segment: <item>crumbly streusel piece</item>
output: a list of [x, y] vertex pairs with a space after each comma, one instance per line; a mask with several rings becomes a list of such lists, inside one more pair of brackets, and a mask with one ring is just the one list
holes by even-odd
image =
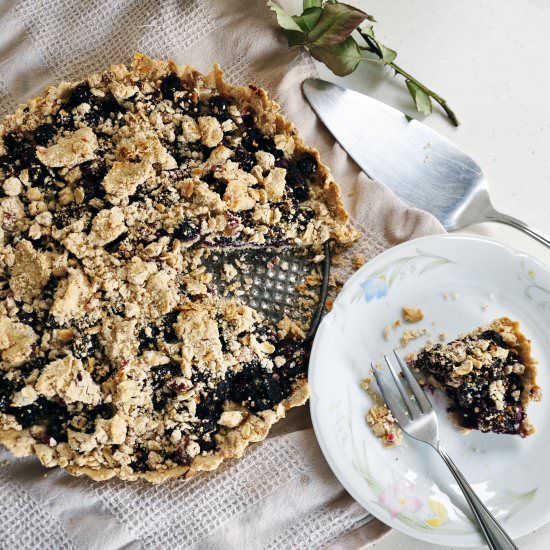
[[448, 343], [428, 346], [409, 362], [426, 377], [425, 383], [444, 389], [450, 401], [449, 412], [457, 425], [465, 429], [475, 429], [486, 432], [518, 434], [525, 438], [536, 430], [527, 417], [526, 407], [530, 401], [541, 400], [541, 391], [536, 382], [536, 362], [531, 356], [530, 342], [519, 330], [519, 324], [507, 318], [499, 318], [488, 325], [477, 329]]
[[380, 395], [371, 388], [371, 378], [365, 378], [361, 383], [362, 389], [366, 391], [373, 403], [365, 416], [366, 421], [375, 436], [382, 442], [385, 447], [391, 447], [402, 443], [403, 432], [398, 425], [396, 420], [387, 406], [383, 401]]
[[[237, 298], [242, 289], [216, 294], [212, 282], [215, 276], [203, 262], [212, 250], [227, 247], [308, 246], [318, 254], [329, 238], [342, 247], [356, 238], [335, 182], [315, 150], [306, 146], [263, 89], [229, 86], [217, 65], [209, 74], [136, 55], [130, 67], [118, 65], [78, 82], [51, 87], [1, 122], [0, 140], [0, 440], [18, 456], [36, 454], [44, 464], [100, 479], [117, 476], [127, 480], [143, 477], [152, 481], [214, 468], [225, 458], [240, 456], [249, 443], [264, 438], [273, 422], [307, 399], [305, 333], [292, 318], [274, 327]], [[223, 273], [229, 287], [234, 268], [228, 265]]]
[[404, 306], [402, 309], [402, 316], [403, 320], [409, 323], [416, 323], [422, 321], [424, 318], [424, 313], [420, 308], [416, 308]]

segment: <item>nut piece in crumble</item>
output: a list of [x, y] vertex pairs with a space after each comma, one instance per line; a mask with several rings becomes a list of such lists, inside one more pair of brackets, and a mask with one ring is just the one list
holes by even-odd
[[[240, 457], [249, 443], [265, 439], [271, 425], [284, 416], [286, 410], [307, 401], [305, 328], [289, 318], [275, 326], [238, 298], [244, 291], [235, 284], [237, 267], [228, 264], [213, 274], [205, 261], [218, 249], [293, 245], [308, 248], [321, 255], [323, 243], [331, 239], [337, 248], [351, 243], [356, 236], [340, 198], [340, 190], [316, 150], [307, 146], [262, 89], [227, 84], [218, 65], [207, 76], [190, 67], [137, 55], [130, 66], [117, 65], [79, 81], [51, 87], [0, 123], [0, 441], [17, 456], [36, 454], [42, 463], [99, 480], [116, 477], [128, 480], [143, 478], [153, 482], [217, 467], [225, 458]], [[234, 284], [235, 292], [216, 293], [212, 281], [223, 276], [227, 291]]]
[[402, 444], [402, 431], [399, 427], [396, 420], [379, 394], [374, 391], [371, 387], [371, 378], [365, 378], [361, 383], [362, 389], [366, 391], [373, 403], [369, 410], [365, 416], [366, 421], [375, 436], [380, 439], [385, 447], [390, 447]]
[[426, 378], [424, 382], [443, 389], [449, 398], [449, 411], [454, 422], [460, 427], [466, 429], [475, 429], [485, 432], [515, 434], [525, 437], [536, 431], [528, 418], [526, 408], [529, 402], [541, 400], [541, 391], [536, 382], [536, 361], [532, 358], [530, 341], [519, 331], [519, 324], [507, 318], [499, 318], [486, 326], [481, 327], [446, 344], [429, 345], [408, 362]]

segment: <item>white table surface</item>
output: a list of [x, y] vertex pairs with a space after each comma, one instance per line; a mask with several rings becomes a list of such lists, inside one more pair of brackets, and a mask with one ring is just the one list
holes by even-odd
[[[496, 207], [550, 234], [550, 73], [547, 56], [550, 51], [550, 0], [346, 0], [352, 4], [375, 16], [378, 22], [375, 27], [379, 40], [398, 51], [397, 62], [414, 76], [447, 99], [462, 123], [459, 128], [453, 128], [439, 111], [423, 121], [452, 140], [481, 165], [489, 180], [491, 196]], [[321, 66], [322, 78], [342, 82], [420, 118], [411, 108], [407, 92], [388, 74], [384, 75], [370, 64], [366, 64], [347, 77], [341, 80]], [[490, 237], [508, 243], [550, 265], [550, 250], [516, 230], [497, 224], [482, 224], [469, 228], [466, 232]], [[443, 548], [415, 540], [394, 530], [374, 546], [378, 550], [417, 550]], [[547, 550], [550, 546], [550, 524], [518, 540], [520, 550]], [[296, 0], [282, 0], [281, 4], [297, 12], [302, 2]]]

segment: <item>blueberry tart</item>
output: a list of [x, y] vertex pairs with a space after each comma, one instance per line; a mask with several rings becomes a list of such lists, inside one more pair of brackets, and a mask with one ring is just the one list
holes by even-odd
[[[218, 65], [205, 76], [193, 68], [137, 55], [130, 66], [118, 65], [80, 81], [52, 86], [2, 121], [0, 129], [0, 441], [17, 456], [36, 455], [44, 465], [100, 480], [114, 477], [155, 482], [217, 468], [224, 458], [240, 457], [249, 443], [262, 440], [287, 409], [304, 403], [308, 398], [306, 324], [286, 315], [275, 324], [241, 300], [244, 290], [232, 281], [242, 269], [238, 260], [213, 274], [206, 260], [219, 250], [275, 246], [305, 246], [320, 254], [329, 239], [338, 247], [349, 245], [356, 237], [340, 198], [339, 188], [316, 150], [306, 146], [262, 88], [242, 87], [227, 84]], [[228, 292], [217, 292], [212, 281], [221, 280]]]

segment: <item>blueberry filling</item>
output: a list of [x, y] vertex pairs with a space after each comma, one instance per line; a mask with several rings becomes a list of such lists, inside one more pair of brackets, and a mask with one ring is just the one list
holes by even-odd
[[28, 376], [35, 370], [42, 371], [45, 366], [49, 363], [48, 359], [44, 357], [38, 357], [29, 361], [20, 367], [21, 376], [25, 378]]
[[239, 147], [235, 152], [234, 158], [236, 162], [240, 165], [241, 169], [245, 171], [250, 172], [255, 165], [256, 164], [256, 160], [253, 154], [245, 149]]
[[89, 83], [85, 82], [80, 84], [73, 89], [65, 106], [70, 109], [77, 107], [83, 103], [89, 103], [92, 95]]
[[153, 350], [157, 348], [157, 345], [160, 334], [159, 328], [153, 325], [151, 325], [141, 329], [138, 340], [139, 340], [139, 347], [140, 351]]
[[160, 87], [164, 99], [173, 100], [174, 98], [174, 93], [178, 91], [182, 91], [184, 88], [183, 84], [180, 78], [174, 73], [171, 73], [162, 80]]
[[223, 96], [213, 96], [209, 101], [209, 106], [211, 111], [211, 115], [215, 117], [221, 122], [230, 118], [228, 111], [229, 107], [231, 104], [229, 99]]
[[15, 389], [15, 385], [13, 381], [9, 380], [1, 371], [0, 374], [0, 411], [5, 413], [8, 409], [12, 400]]
[[288, 163], [287, 166], [286, 181], [292, 195], [297, 201], [302, 202], [309, 198], [309, 190], [310, 180], [316, 171], [317, 167], [316, 160], [311, 156], [306, 156], [296, 162]]
[[38, 316], [37, 312], [31, 311], [33, 312], [28, 312], [22, 309], [18, 309], [17, 316], [19, 321], [32, 327], [38, 326]]
[[291, 381], [282, 377], [276, 372], [270, 373], [265, 371], [258, 362], [254, 361], [244, 365], [241, 371], [233, 376], [230, 381], [228, 394], [229, 398], [238, 403], [242, 403], [246, 402], [252, 411], [257, 412], [272, 408], [278, 403], [290, 395], [291, 387]]
[[94, 198], [103, 198], [105, 194], [102, 184], [102, 182], [108, 171], [105, 161], [101, 159], [87, 162], [82, 164], [80, 168], [82, 175], [81, 185], [84, 191], [86, 202]]
[[174, 231], [174, 237], [184, 242], [192, 241], [198, 238], [200, 234], [198, 227], [194, 224], [186, 220], [179, 225]]
[[274, 137], [265, 135], [257, 128], [253, 127], [248, 129], [247, 129], [242, 138], [242, 147], [247, 151], [252, 153], [256, 151], [264, 151], [272, 154], [276, 159], [283, 156], [283, 152], [275, 146]]
[[74, 125], [74, 116], [63, 108], [54, 116], [54, 125], [59, 128], [66, 130], [73, 130], [75, 126]]
[[20, 134], [11, 133], [4, 136], [4, 144], [7, 150], [8, 156], [7, 162], [11, 162], [12, 164], [16, 164], [21, 168], [27, 168], [37, 162], [36, 157], [36, 152], [35, 147]]
[[147, 463], [149, 455], [149, 451], [141, 446], [135, 448], [133, 455], [132, 466], [132, 470], [139, 472], [145, 472], [150, 470], [150, 469]]
[[48, 425], [54, 419], [66, 418], [67, 414], [67, 410], [65, 406], [49, 400], [43, 397], [39, 397], [35, 402], [30, 405], [21, 407], [9, 407], [6, 413], [14, 416], [17, 421], [24, 429], [36, 425]]
[[46, 146], [51, 139], [57, 134], [57, 130], [54, 125], [47, 123], [40, 125], [36, 128], [34, 138], [37, 145]]
[[176, 361], [172, 361], [166, 364], [156, 367], [152, 369], [153, 383], [153, 395], [152, 399], [153, 403], [153, 408], [158, 411], [165, 409], [168, 401], [174, 397], [176, 393], [171, 384], [174, 377], [181, 376], [181, 366]]

